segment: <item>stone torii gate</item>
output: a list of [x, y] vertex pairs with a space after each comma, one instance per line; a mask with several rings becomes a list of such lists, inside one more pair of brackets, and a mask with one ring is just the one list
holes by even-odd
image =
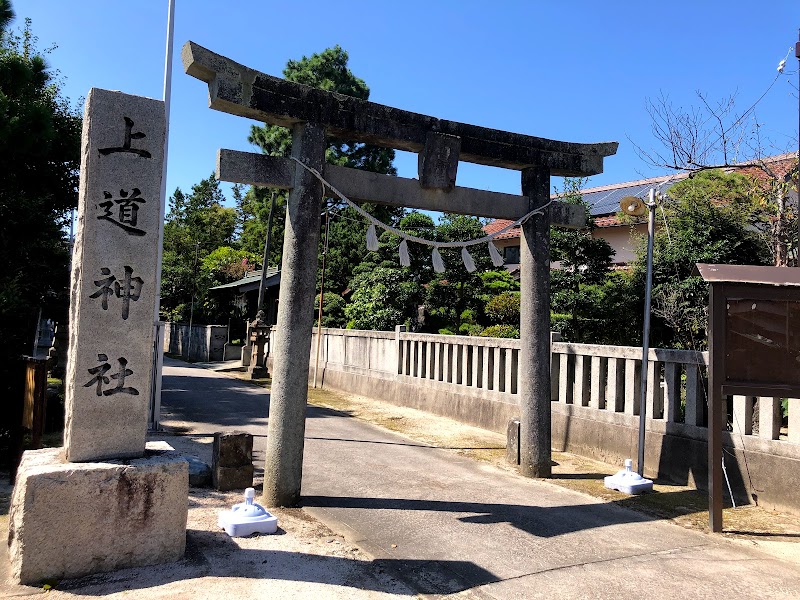
[[[550, 201], [550, 176], [587, 176], [603, 172], [603, 158], [615, 154], [618, 143], [580, 144], [545, 139], [434, 118], [302, 85], [261, 73], [208, 50], [190, 41], [183, 46], [182, 59], [186, 73], [208, 83], [210, 108], [292, 129], [292, 157], [315, 170], [351, 200], [487, 217], [516, 220]], [[217, 178], [227, 181], [289, 190], [274, 363], [264, 480], [264, 502], [270, 506], [296, 505], [300, 498], [306, 405], [323, 187], [313, 174], [291, 159], [221, 149], [218, 155]], [[532, 217], [522, 225], [519, 387], [520, 409], [520, 473], [532, 477], [551, 476], [549, 225], [578, 228], [586, 225], [583, 208], [554, 201], [542, 214]], [[325, 164], [326, 136], [419, 153], [419, 180], [406, 179]], [[456, 187], [458, 160], [521, 171], [522, 196]]]

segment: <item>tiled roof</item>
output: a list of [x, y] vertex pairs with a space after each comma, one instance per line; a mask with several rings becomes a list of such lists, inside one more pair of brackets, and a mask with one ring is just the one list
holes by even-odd
[[618, 226], [622, 224], [616, 216], [612, 215], [611, 216], [597, 217], [594, 221], [595, 226], [600, 228]]
[[[491, 222], [484, 226], [483, 229], [486, 234], [490, 235], [507, 227], [514, 222], [510, 220], [499, 219]], [[494, 239], [498, 240], [516, 238], [520, 237], [520, 229], [518, 225], [506, 232], [497, 235]]]

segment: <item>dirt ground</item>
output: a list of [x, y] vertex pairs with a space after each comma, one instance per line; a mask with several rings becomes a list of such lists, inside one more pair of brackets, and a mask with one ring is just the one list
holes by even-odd
[[[119, 598], [284, 598], [357, 598], [380, 599], [416, 597], [413, 592], [360, 550], [299, 509], [275, 509], [279, 522], [279, 534], [230, 539], [217, 525], [218, 512], [241, 501], [241, 492], [222, 493], [206, 488], [190, 488], [186, 557], [176, 563], [131, 569], [38, 586], [15, 586], [8, 584], [8, 559], [2, 556], [0, 597], [7, 598], [45, 593], [54, 598], [102, 597]], [[308, 401], [315, 405], [334, 409], [399, 433], [403, 436], [508, 470], [514, 469], [505, 462], [505, 440], [504, 436], [419, 411], [331, 391], [311, 389]], [[602, 478], [620, 468], [566, 453], [554, 453], [553, 479], [548, 483], [621, 504], [639, 511], [673, 521], [676, 525], [707, 532], [706, 496], [691, 488], [656, 483], [655, 493], [632, 497], [604, 488]], [[800, 562], [800, 517], [772, 512], [753, 506], [725, 509], [725, 536], [733, 543], [756, 547], [780, 558]], [[165, 435], [154, 438], [167, 440], [176, 450], [197, 456], [210, 464], [211, 436]], [[0, 473], [0, 534], [6, 535], [8, 504], [11, 488]], [[260, 468], [255, 483], [260, 486]]]

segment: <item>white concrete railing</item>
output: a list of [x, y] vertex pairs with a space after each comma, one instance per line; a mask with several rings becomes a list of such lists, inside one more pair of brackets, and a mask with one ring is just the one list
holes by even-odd
[[[405, 382], [516, 404], [518, 400], [517, 368], [520, 348], [519, 340], [412, 333], [325, 329], [319, 364], [323, 366], [383, 379], [398, 379]], [[639, 414], [639, 395], [642, 366], [641, 348], [570, 343], [553, 341], [551, 362], [552, 386], [551, 399], [559, 404], [584, 407], [603, 413], [616, 413], [633, 417]], [[698, 437], [697, 428], [705, 428], [707, 419], [706, 369], [709, 355], [705, 352], [665, 349], [650, 349], [646, 406], [649, 427], [685, 433], [691, 437]], [[781, 435], [781, 398], [733, 396], [731, 437], [756, 438], [800, 443], [800, 399], [789, 399], [789, 418], [788, 435]], [[316, 336], [311, 355], [313, 370], [316, 348]]]

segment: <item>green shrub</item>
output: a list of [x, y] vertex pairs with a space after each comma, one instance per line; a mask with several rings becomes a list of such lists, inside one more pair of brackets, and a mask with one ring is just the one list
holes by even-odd
[[511, 325], [493, 325], [483, 330], [480, 334], [481, 337], [508, 338], [519, 338], [519, 330]]
[[495, 296], [486, 304], [485, 311], [487, 317], [492, 323], [514, 326], [518, 326], [520, 317], [520, 292], [504, 292]]

